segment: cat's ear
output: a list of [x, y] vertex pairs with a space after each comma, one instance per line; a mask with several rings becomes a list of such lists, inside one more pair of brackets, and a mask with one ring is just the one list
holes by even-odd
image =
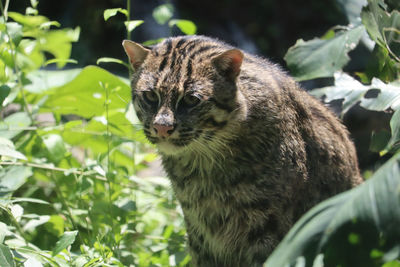
[[213, 64], [221, 74], [233, 80], [239, 75], [244, 55], [243, 54], [239, 49], [231, 49], [226, 51], [212, 59]]
[[146, 48], [141, 45], [129, 40], [123, 40], [122, 44], [131, 64], [134, 69], [137, 69], [144, 61], [150, 51], [150, 50]]

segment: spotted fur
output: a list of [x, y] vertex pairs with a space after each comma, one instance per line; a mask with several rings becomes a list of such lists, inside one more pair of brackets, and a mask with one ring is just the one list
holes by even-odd
[[[345, 128], [329, 110], [305, 92], [277, 66], [264, 59], [242, 52], [226, 44], [207, 37], [195, 36], [169, 38], [152, 48], [146, 48], [134, 43], [123, 43], [135, 71], [132, 78], [133, 102], [139, 118], [144, 126], [144, 131], [149, 140], [158, 147], [163, 163], [184, 213], [188, 235], [188, 242], [194, 266], [260, 266], [297, 219], [318, 202], [361, 183], [354, 147]], [[155, 124], [170, 128], [166, 137], [158, 135]], [[156, 101], [146, 100], [146, 95]]]

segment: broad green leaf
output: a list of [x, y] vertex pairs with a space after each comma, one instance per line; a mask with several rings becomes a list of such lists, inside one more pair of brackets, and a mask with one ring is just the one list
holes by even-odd
[[311, 266], [315, 258], [322, 253], [325, 266], [381, 266], [384, 262], [393, 260], [400, 256], [400, 198], [400, 153], [397, 153], [386, 163], [369, 179], [361, 185], [351, 190], [338, 195], [323, 202], [306, 213], [295, 225], [267, 260], [265, 266], [291, 266], [300, 256], [304, 257], [305, 266]]
[[2, 121], [0, 121], [0, 136], [4, 137], [5, 138], [10, 139], [14, 137], [23, 131], [29, 126], [31, 125], [31, 121], [29, 117], [26, 112], [16, 112], [18, 113], [14, 113], [7, 117]]
[[104, 70], [98, 67], [90, 66], [83, 69], [78, 76], [70, 82], [62, 86], [45, 92], [49, 95], [43, 107], [43, 111], [49, 111], [58, 114], [74, 114], [86, 118], [90, 118], [94, 116], [101, 116], [105, 111], [105, 104], [107, 101], [109, 110], [119, 110], [124, 111], [125, 107], [130, 100], [130, 86], [119, 79], [119, 78]]
[[42, 138], [43, 142], [49, 153], [49, 158], [53, 163], [57, 163], [62, 159], [64, 158], [66, 153], [66, 149], [63, 140], [61, 136], [56, 134], [49, 134], [42, 136]]
[[6, 85], [0, 85], [0, 109], [1, 111], [3, 102], [10, 92], [11, 88]]
[[15, 149], [14, 144], [9, 140], [2, 137], [0, 137], [0, 156], [12, 157], [13, 158], [25, 160], [27, 159], [24, 155], [16, 150]]
[[375, 98], [363, 98], [360, 105], [365, 108], [370, 110], [379, 111], [384, 111], [389, 108], [396, 109], [400, 108], [400, 82], [395, 82], [386, 84], [379, 80], [374, 78], [371, 83], [368, 89], [378, 89], [380, 94]]
[[292, 74], [297, 81], [333, 76], [334, 72], [343, 68], [348, 63], [349, 59], [348, 52], [354, 49], [357, 45], [364, 31], [364, 26], [359, 26], [352, 29], [337, 33], [335, 37], [327, 40], [315, 39], [306, 42], [301, 39], [297, 41], [295, 45], [290, 48], [284, 58]]
[[[15, 21], [23, 25], [27, 28], [32, 28], [39, 27], [44, 23], [50, 21], [46, 17], [38, 15], [37, 16], [25, 15], [15, 12], [8, 12], [8, 16], [14, 20]], [[24, 29], [25, 31], [27, 30], [25, 29]]]
[[72, 42], [76, 42], [79, 38], [80, 32], [80, 28], [76, 27], [75, 29], [69, 29], [53, 30], [49, 31], [45, 34], [43, 39], [40, 43], [40, 49], [50, 53], [54, 56], [57, 61], [57, 67], [61, 68], [65, 66], [69, 59], [71, 52]]
[[[14, 22], [10, 22], [6, 24], [7, 34], [3, 31], [0, 32], [0, 41], [9, 43], [7, 42], [11, 41], [9, 39], [10, 37], [12, 41], [17, 47], [22, 39], [23, 34], [22, 30], [22, 26], [19, 24]], [[11, 13], [10, 11], [9, 15]]]
[[129, 32], [133, 31], [136, 27], [140, 26], [140, 25], [145, 22], [142, 20], [133, 20], [129, 21], [125, 21], [124, 23], [128, 32]]
[[112, 9], [108, 9], [104, 10], [103, 17], [104, 15], [104, 19], [106, 22], [109, 18], [114, 16], [119, 12], [123, 14], [127, 17], [128, 17], [128, 11], [126, 9], [118, 8], [114, 8]]
[[66, 231], [57, 242], [54, 249], [53, 250], [52, 255], [54, 256], [58, 254], [72, 244], [73, 244], [78, 233], [78, 231]]
[[162, 25], [166, 23], [167, 21], [171, 19], [173, 15], [174, 9], [172, 4], [164, 4], [159, 6], [154, 9], [152, 14], [157, 23]]
[[32, 171], [30, 167], [20, 166], [11, 166], [4, 168], [0, 169], [0, 196], [13, 192], [23, 185], [26, 181], [28, 177], [32, 176]]
[[[375, 78], [372, 80], [371, 85], [364, 85], [347, 74], [340, 72], [334, 73], [335, 85], [318, 89], [311, 91], [311, 94], [317, 97], [326, 96], [325, 101], [328, 102], [339, 99], [344, 99], [342, 109], [342, 114], [346, 113], [349, 109], [358, 103], [363, 107], [370, 110], [379, 111], [384, 111], [389, 108], [396, 109], [400, 108], [400, 84], [396, 82], [387, 84]], [[377, 96], [365, 98], [366, 93], [372, 89], [379, 90]]]
[[11, 252], [10, 248], [2, 244], [0, 244], [0, 265], [3, 267], [15, 267], [15, 263]]
[[38, 94], [44, 92], [52, 88], [62, 86], [74, 79], [83, 69], [76, 68], [78, 69], [61, 70], [53, 71], [45, 70], [41, 70], [35, 71], [28, 73], [26, 77], [32, 82], [24, 87], [28, 92]]
[[196, 25], [192, 22], [193, 21], [179, 19], [169, 20], [169, 27], [177, 26], [184, 34], [188, 35], [192, 35], [196, 33], [197, 29]]

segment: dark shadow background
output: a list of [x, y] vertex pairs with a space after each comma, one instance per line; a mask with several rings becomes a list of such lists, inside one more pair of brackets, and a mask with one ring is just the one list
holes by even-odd
[[[146, 22], [133, 31], [131, 39], [138, 42], [181, 34], [177, 28], [170, 29], [165, 25], [158, 25], [152, 17], [152, 11], [156, 7], [167, 2], [172, 4], [175, 8], [174, 18], [193, 20], [197, 27], [197, 34], [207, 35], [221, 39], [248, 52], [267, 57], [285, 67], [284, 56], [287, 50], [299, 39], [309, 40], [322, 35], [334, 25], [347, 25], [348, 21], [337, 0], [217, 0], [173, 0], [169, 1], [153, 0], [131, 0], [131, 7], [132, 19], [140, 19]], [[125, 55], [120, 42], [127, 37], [124, 23], [125, 17], [119, 14], [105, 22], [103, 18], [103, 10], [110, 8], [126, 7], [126, 0], [66, 0], [62, 1], [48, 0], [40, 0], [38, 8], [40, 14], [61, 23], [62, 27], [81, 27], [80, 41], [73, 45], [71, 57], [79, 62], [78, 67], [89, 65], [95, 65], [98, 58], [103, 57], [113, 57], [125, 60]], [[342, 119], [350, 131], [357, 148], [361, 169], [373, 169], [375, 165], [379, 164], [379, 154], [369, 152], [370, 135], [373, 130], [388, 129], [390, 116], [382, 113], [366, 111], [356, 106]], [[345, 69], [352, 72], [364, 69], [369, 51], [361, 47], [350, 53], [351, 64]], [[30, 0], [11, 0], [9, 10], [25, 13], [25, 8], [30, 5]], [[118, 64], [105, 63], [100, 66], [120, 75], [127, 76], [126, 69]], [[320, 81], [304, 84], [306, 89], [331, 83], [333, 79], [324, 79]]]

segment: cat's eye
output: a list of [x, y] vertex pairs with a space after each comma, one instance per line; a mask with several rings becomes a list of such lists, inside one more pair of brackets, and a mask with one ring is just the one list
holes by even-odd
[[157, 94], [153, 91], [145, 91], [144, 93], [143, 91], [143, 96], [144, 100], [150, 104], [154, 104], [158, 103], [158, 98]]
[[193, 95], [188, 95], [184, 96], [182, 100], [184, 105], [187, 107], [193, 107], [200, 103], [200, 99], [197, 96]]

